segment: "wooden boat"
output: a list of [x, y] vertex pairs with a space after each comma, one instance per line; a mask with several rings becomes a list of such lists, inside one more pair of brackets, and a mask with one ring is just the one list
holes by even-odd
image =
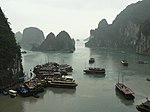
[[100, 68], [96, 67], [98, 68], [94, 67], [95, 68], [90, 67], [88, 68], [83, 70], [85, 73], [90, 74], [105, 74], [105, 69], [104, 68]]
[[9, 89], [9, 94], [11, 98], [13, 98], [17, 96], [17, 91], [11, 89], [10, 91]]
[[120, 82], [116, 83], [115, 88], [116, 86], [116, 90], [122, 94], [127, 100], [133, 100], [135, 98], [133, 94], [135, 93], [129, 88], [122, 83], [118, 83]]
[[26, 54], [28, 52], [24, 51], [21, 51], [22, 54]]
[[148, 81], [150, 81], [150, 78], [148, 77], [145, 79]]
[[90, 65], [91, 64], [95, 62], [95, 59], [94, 58], [90, 58], [89, 61]]
[[148, 61], [144, 61], [140, 60], [137, 62], [140, 64], [148, 64]]
[[128, 66], [128, 64], [127, 60], [121, 60], [121, 64], [123, 64], [123, 66]]
[[77, 84], [76, 85], [75, 80], [73, 80], [67, 79], [69, 80], [62, 78], [56, 78], [58, 79], [54, 79], [50, 81], [48, 81], [50, 87], [64, 88], [72, 88], [72, 89], [76, 88]]
[[59, 64], [59, 69], [64, 70], [67, 72], [72, 72], [73, 70], [72, 66], [71, 66], [67, 64], [61, 64], [60, 66]]
[[17, 89], [18, 94], [22, 96], [23, 97], [27, 97], [32, 95], [32, 94], [24, 85], [20, 85]]
[[142, 103], [141, 104], [136, 106], [136, 109], [141, 112], [150, 112], [150, 101], [148, 99], [146, 102]]

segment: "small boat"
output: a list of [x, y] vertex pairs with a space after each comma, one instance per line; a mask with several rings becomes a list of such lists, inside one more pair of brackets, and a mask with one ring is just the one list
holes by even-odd
[[17, 96], [17, 91], [13, 90], [9, 90], [9, 94], [11, 98], [13, 98]]
[[59, 64], [59, 68], [62, 70], [65, 70], [67, 72], [72, 72], [73, 70], [72, 66], [71, 66], [67, 64], [61, 64], [60, 66]]
[[22, 54], [26, 54], [28, 52], [24, 51], [21, 51]]
[[130, 88], [126, 86], [122, 83], [118, 83], [120, 82], [116, 83], [115, 87], [117, 88], [115, 89], [119, 91], [117, 92], [119, 92], [128, 100], [133, 100], [135, 98], [133, 94], [135, 93], [130, 89]]
[[148, 61], [144, 61], [140, 60], [137, 62], [140, 64], [148, 64]]
[[128, 66], [128, 64], [127, 60], [121, 60], [121, 64], [123, 64], [123, 66]]
[[29, 91], [24, 85], [20, 85], [17, 89], [18, 94], [22, 96], [23, 97], [27, 97], [32, 95]]
[[105, 69], [104, 68], [100, 68], [96, 67], [98, 68], [94, 67], [95, 68], [90, 67], [88, 68], [83, 70], [85, 73], [90, 74], [105, 74]]
[[91, 64], [95, 62], [95, 59], [94, 58], [90, 58], [89, 61], [90, 65]]
[[146, 78], [147, 81], [150, 81], [150, 78]]
[[143, 103], [141, 103], [141, 104], [136, 106], [136, 109], [141, 112], [150, 112], [150, 102], [147, 98], [147, 101]]

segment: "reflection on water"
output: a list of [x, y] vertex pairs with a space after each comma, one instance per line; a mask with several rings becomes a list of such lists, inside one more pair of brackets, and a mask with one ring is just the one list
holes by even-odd
[[[76, 44], [76, 51], [73, 53], [46, 52], [45, 53], [28, 51], [26, 54], [22, 54], [24, 71], [29, 74], [30, 69], [32, 70], [35, 65], [39, 64], [43, 64], [49, 61], [61, 63], [67, 63], [73, 67], [73, 72], [69, 74], [71, 74], [78, 84], [77, 88], [74, 90], [69, 89], [52, 88], [48, 88], [44, 90], [46, 91], [37, 95], [41, 96], [39, 98], [29, 97], [25, 98], [19, 97], [12, 99], [7, 96], [0, 95], [0, 112], [12, 112], [10, 111], [17, 112], [60, 112], [58, 111], [65, 112], [137, 112], [136, 107], [135, 109], [136, 104], [140, 104], [143, 98], [150, 97], [150, 92], [149, 85], [150, 87], [150, 82], [145, 80], [150, 74], [149, 64], [137, 64], [138, 59], [138, 55], [131, 53], [126, 53], [126, 57], [130, 65], [127, 67], [122, 66], [120, 62], [123, 58], [121, 50], [100, 49], [93, 49], [85, 48], [82, 41], [78, 41]], [[125, 85], [128, 85], [135, 93], [135, 98], [134, 102], [129, 102], [117, 93], [115, 91], [115, 84], [118, 80], [118, 72], [125, 76], [124, 81]], [[83, 74], [83, 68], [90, 67], [96, 67], [105, 68], [106, 73], [105, 75]], [[95, 58], [95, 63], [91, 65], [88, 64], [88, 61], [91, 56]], [[150, 63], [150, 58], [145, 56], [140, 56], [140, 58], [147, 59]]]
[[69, 95], [73, 94], [71, 95], [75, 94], [76, 90], [77, 89], [72, 89], [58, 88], [48, 88], [48, 91], [51, 91], [55, 94], [63, 94], [61, 93], [66, 94], [71, 94]]
[[84, 75], [89, 77], [92, 78], [105, 78], [105, 75], [107, 74], [88, 74], [84, 73]]

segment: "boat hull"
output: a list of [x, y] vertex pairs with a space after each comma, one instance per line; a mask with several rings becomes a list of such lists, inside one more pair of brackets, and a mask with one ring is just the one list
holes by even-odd
[[133, 94], [125, 94], [120, 87], [116, 84], [116, 86], [115, 84], [116, 92], [118, 92], [123, 95], [125, 99], [130, 100], [134, 100], [134, 98], [135, 98]]
[[75, 89], [77, 85], [78, 84], [59, 84], [51, 83], [50, 82], [49, 87], [62, 88], [66, 88]]
[[105, 71], [96, 71], [84, 70], [85, 73], [90, 74], [105, 74]]
[[138, 111], [143, 112], [150, 112], [150, 109], [147, 109], [140, 105], [137, 105], [136, 108]]

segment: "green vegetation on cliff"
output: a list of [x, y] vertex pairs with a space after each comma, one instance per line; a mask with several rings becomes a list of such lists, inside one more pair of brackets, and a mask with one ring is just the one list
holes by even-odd
[[98, 47], [121, 48], [121, 49], [126, 48], [130, 48], [135, 49], [135, 47], [139, 37], [137, 35], [139, 31], [142, 28], [142, 32], [147, 35], [149, 35], [149, 23], [144, 23], [146, 24], [141, 27], [141, 26], [144, 22], [150, 18], [150, 0], [143, 0], [136, 3], [132, 4], [128, 6], [119, 14], [116, 17], [112, 24], [108, 25], [107, 26], [107, 21], [103, 19], [98, 26], [98, 28], [91, 30], [90, 34], [90, 38], [88, 42], [85, 45], [85, 46], [90, 47]]
[[22, 71], [21, 60], [20, 46], [16, 44], [16, 40], [15, 39], [14, 34], [11, 30], [7, 21], [7, 19], [1, 9], [0, 7], [0, 87], [9, 85], [10, 84], [15, 83], [15, 80]]

